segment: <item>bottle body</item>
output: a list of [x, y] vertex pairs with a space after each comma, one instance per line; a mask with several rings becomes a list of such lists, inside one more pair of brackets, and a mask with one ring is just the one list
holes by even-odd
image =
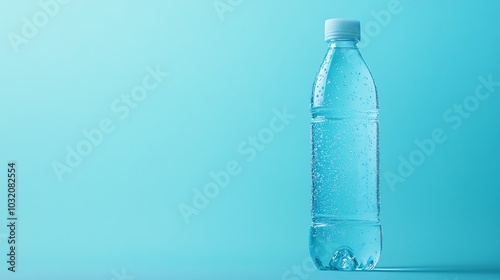
[[378, 97], [373, 79], [356, 45], [357, 40], [331, 40], [327, 54], [314, 83], [311, 104], [312, 200], [312, 222], [310, 232], [310, 254], [319, 270], [362, 270], [373, 269], [378, 261], [382, 246], [382, 231], [379, 219], [380, 206], [379, 193], [379, 150]]

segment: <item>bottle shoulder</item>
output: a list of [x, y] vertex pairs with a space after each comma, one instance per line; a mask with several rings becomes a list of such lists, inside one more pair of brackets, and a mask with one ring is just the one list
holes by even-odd
[[316, 107], [337, 108], [342, 110], [346, 110], [360, 109], [364, 111], [378, 110], [378, 95], [375, 83], [371, 73], [368, 67], [357, 49], [345, 49], [341, 50], [329, 49], [323, 61], [313, 84], [311, 103], [312, 108]]

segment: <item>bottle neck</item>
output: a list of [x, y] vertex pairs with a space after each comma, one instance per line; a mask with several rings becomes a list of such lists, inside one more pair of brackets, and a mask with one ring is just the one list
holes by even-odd
[[330, 48], [337, 48], [335, 49], [341, 48], [354, 49], [358, 49], [357, 42], [358, 44], [358, 40], [346, 39], [331, 39], [333, 40], [328, 40], [327, 42]]

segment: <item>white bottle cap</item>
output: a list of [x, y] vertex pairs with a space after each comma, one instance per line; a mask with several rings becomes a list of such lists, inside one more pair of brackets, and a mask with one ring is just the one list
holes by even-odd
[[333, 39], [349, 39], [360, 40], [360, 22], [354, 19], [340, 18], [334, 18], [325, 20], [325, 41]]

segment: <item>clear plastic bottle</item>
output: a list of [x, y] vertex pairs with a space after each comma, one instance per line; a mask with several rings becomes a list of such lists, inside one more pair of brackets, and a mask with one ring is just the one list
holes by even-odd
[[378, 96], [372, 76], [356, 45], [360, 39], [360, 21], [349, 19], [330, 19], [325, 22], [325, 39], [328, 44], [328, 50], [314, 84], [311, 105], [312, 122], [311, 127], [312, 171], [312, 223], [310, 231], [310, 255], [319, 270], [372, 270], [378, 262], [382, 247], [382, 230], [379, 218], [380, 207], [379, 192], [379, 151]]

